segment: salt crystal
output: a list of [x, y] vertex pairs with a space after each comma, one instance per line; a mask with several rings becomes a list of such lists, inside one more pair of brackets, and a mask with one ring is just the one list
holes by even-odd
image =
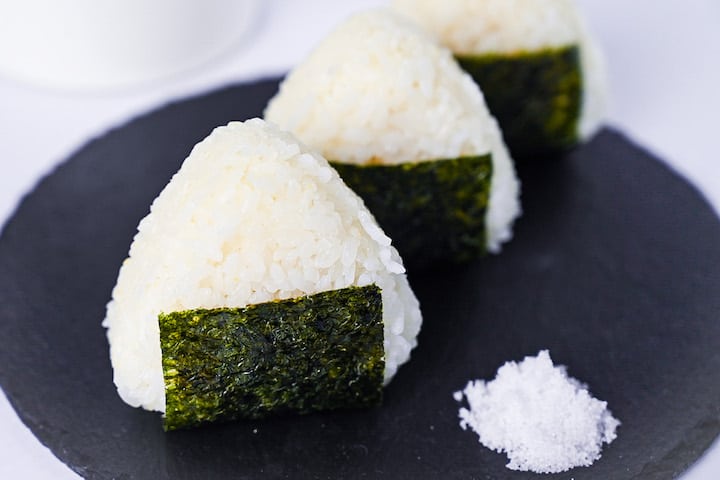
[[593, 398], [585, 385], [568, 376], [564, 366], [554, 366], [547, 350], [543, 350], [535, 357], [527, 357], [520, 363], [508, 362], [499, 369], [494, 380], [486, 383], [482, 380], [470, 381], [462, 392], [455, 392], [453, 396], [458, 402], [466, 397], [469, 407], [459, 410], [460, 426], [466, 430], [468, 426], [477, 433], [483, 445], [498, 452], [505, 452], [509, 460], [507, 468], [514, 470], [548, 473], [562, 472], [578, 466], [589, 466], [599, 458], [602, 444], [612, 442], [616, 437], [616, 429], [620, 424], [607, 408], [607, 403]]

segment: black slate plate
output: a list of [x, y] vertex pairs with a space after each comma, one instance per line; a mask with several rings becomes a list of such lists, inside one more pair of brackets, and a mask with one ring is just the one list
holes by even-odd
[[[565, 158], [522, 168], [525, 214], [517, 224], [516, 237], [501, 254], [469, 265], [409, 274], [411, 282], [423, 305], [425, 324], [412, 359], [387, 389], [384, 406], [374, 410], [279, 418], [258, 422], [243, 422], [165, 434], [158, 415], [126, 407], [115, 393], [101, 320], [120, 264], [125, 256], [139, 219], [194, 145], [216, 125], [258, 115], [278, 86], [275, 80], [225, 89], [160, 109], [89, 143], [49, 176], [23, 202], [0, 237], [0, 383], [21, 418], [56, 455], [78, 473], [89, 478], [204, 479], [208, 478], [567, 479], [667, 479], [678, 475], [705, 450], [720, 429], [720, 222], [698, 193], [649, 154], [637, 148], [617, 132], [606, 131]], [[568, 365], [570, 374], [588, 383], [596, 397], [605, 400], [622, 423], [618, 438], [592, 467], [542, 477], [505, 470], [505, 458], [478, 445], [476, 434], [459, 429], [453, 393], [472, 378], [490, 378], [504, 361], [536, 353], [547, 347], [556, 362]]]

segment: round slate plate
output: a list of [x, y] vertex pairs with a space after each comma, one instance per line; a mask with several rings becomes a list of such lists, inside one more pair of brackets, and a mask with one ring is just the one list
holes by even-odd
[[522, 167], [524, 214], [504, 252], [469, 265], [410, 273], [410, 280], [422, 304], [425, 324], [412, 358], [387, 389], [383, 407], [367, 411], [340, 412], [227, 424], [165, 434], [159, 415], [127, 407], [116, 394], [101, 320], [121, 262], [126, 254], [138, 221], [194, 145], [218, 125], [258, 115], [277, 87], [276, 79], [229, 88], [162, 108], [89, 143], [39, 184], [20, 206], [0, 237], [0, 382], [19, 415], [43, 443], [80, 475], [90, 478], [204, 479], [209, 478], [388, 478], [536, 479], [535, 475], [507, 470], [505, 457], [481, 447], [474, 433], [459, 429], [454, 393], [470, 379], [491, 378], [502, 362], [549, 349], [556, 363], [568, 365], [570, 374], [589, 384], [594, 395], [606, 401], [622, 423], [618, 436], [593, 466], [543, 479], [666, 479], [676, 476], [701, 454], [720, 430], [720, 222], [698, 193], [659, 162], [615, 132], [605, 130], [591, 142], [564, 158]]

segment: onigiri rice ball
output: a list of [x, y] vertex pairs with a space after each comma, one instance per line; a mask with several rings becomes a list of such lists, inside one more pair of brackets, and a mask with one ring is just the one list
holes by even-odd
[[[379, 386], [392, 380], [399, 366], [408, 361], [421, 325], [420, 306], [408, 283], [400, 256], [356, 194], [345, 185], [324, 158], [301, 145], [296, 139], [259, 119], [219, 127], [195, 147], [174, 176], [152, 204], [149, 214], [140, 222], [127, 259], [122, 265], [103, 324], [107, 329], [114, 379], [119, 394], [127, 404], [166, 413], [167, 394], [182, 358], [167, 362], [158, 319], [171, 316], [168, 344], [184, 342], [194, 349], [193, 340], [174, 340], [175, 329], [204, 322], [207, 314], [220, 314], [220, 327], [237, 312], [251, 319], [264, 314], [249, 308], [261, 304], [277, 314], [267, 322], [313, 328], [313, 337], [322, 342], [324, 333], [338, 326], [321, 314], [312, 325], [302, 325], [304, 316], [292, 312], [314, 303], [321, 293], [373, 286], [381, 297], [379, 341], [381, 363]], [[277, 346], [276, 341], [285, 341], [293, 352], [307, 349], [301, 338], [280, 340], [272, 330], [261, 335], [243, 320], [233, 325], [251, 342], [248, 352], [256, 348], [271, 349], [256, 358], [264, 362]], [[314, 363], [311, 368], [327, 371], [318, 382], [343, 371], [344, 366], [324, 364], [335, 359], [317, 358], [312, 350], [301, 361]], [[221, 342], [206, 357], [217, 357], [225, 350], [233, 348]], [[264, 408], [269, 400], [252, 397]], [[248, 359], [234, 358], [231, 362], [248, 364]], [[255, 393], [242, 392], [242, 403]], [[251, 364], [245, 368], [255, 371], [263, 365]], [[231, 373], [244, 379], [248, 371]], [[333, 295], [322, 298], [332, 306]], [[244, 408], [237, 405], [226, 405], [222, 408]], [[351, 312], [342, 322], [353, 320]]]
[[519, 157], [563, 150], [591, 137], [599, 128], [605, 115], [607, 96], [604, 62], [597, 43], [590, 34], [574, 0], [393, 0], [393, 8], [432, 33], [444, 45], [452, 51], [460, 63], [473, 77], [485, 93], [490, 110], [498, 119], [512, 153]]
[[408, 263], [436, 264], [451, 260], [466, 261], [487, 252], [499, 252], [502, 244], [511, 238], [513, 222], [520, 212], [519, 185], [512, 162], [497, 124], [487, 108], [482, 93], [470, 77], [460, 69], [449, 50], [441, 46], [423, 30], [388, 9], [377, 9], [356, 14], [344, 22], [325, 38], [303, 62], [291, 71], [267, 106], [265, 118], [292, 132], [302, 141], [321, 152], [339, 172], [344, 181], [361, 196]]

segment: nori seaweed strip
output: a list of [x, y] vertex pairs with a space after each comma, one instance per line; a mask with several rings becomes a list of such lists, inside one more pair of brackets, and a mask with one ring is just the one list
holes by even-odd
[[380, 225], [392, 240], [408, 268], [424, 268], [434, 263], [447, 261], [462, 262], [477, 258], [486, 252], [485, 220], [491, 184], [492, 166], [491, 154], [486, 155], [387, 165], [372, 163], [365, 165], [347, 164], [331, 162], [347, 185], [361, 197]]
[[172, 430], [212, 422], [248, 418], [254, 419], [285, 412], [307, 413], [320, 410], [376, 406], [381, 403], [385, 362], [381, 295], [379, 286], [352, 287], [296, 298], [252, 305], [244, 308], [197, 309], [159, 315], [160, 334], [166, 398], [165, 429]]
[[534, 154], [558, 153], [578, 143], [578, 128], [583, 91], [581, 74], [580, 51], [578, 45], [560, 48], [509, 54], [467, 55], [455, 55], [461, 67], [471, 75], [483, 92], [490, 111], [498, 119], [505, 140], [514, 157], [524, 157]]

